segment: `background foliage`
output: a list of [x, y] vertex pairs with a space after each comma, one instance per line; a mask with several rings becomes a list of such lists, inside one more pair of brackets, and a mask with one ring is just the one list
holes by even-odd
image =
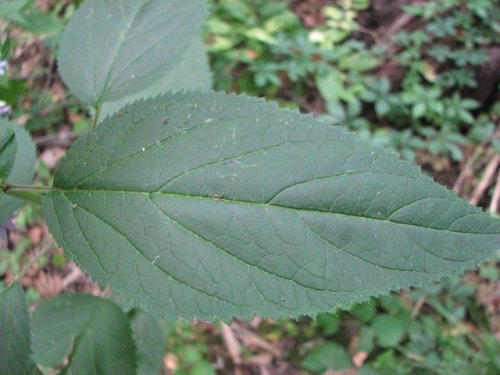
[[[417, 161], [439, 181], [453, 188], [472, 202], [498, 213], [500, 148], [499, 132], [500, 104], [500, 4], [493, 0], [394, 1], [360, 0], [310, 0], [306, 1], [266, 0], [211, 0], [211, 11], [204, 33], [216, 89], [269, 97], [286, 106], [317, 114], [325, 121], [345, 124], [362, 136], [401, 153], [403, 158]], [[165, 371], [191, 374], [273, 372], [280, 373], [320, 373], [357, 368], [353, 373], [444, 374], [495, 374], [500, 372], [499, 268], [494, 262], [460, 278], [453, 278], [425, 290], [414, 290], [356, 306], [351, 313], [341, 312], [321, 315], [317, 320], [279, 320], [276, 324], [256, 318], [251, 323], [235, 322], [233, 326], [177, 323], [166, 343]], [[9, 65], [0, 65], [0, 113], [20, 124], [32, 134], [37, 144], [37, 183], [50, 183], [54, 167], [74, 139], [91, 125], [85, 111], [65, 89], [57, 72], [55, 58], [62, 29], [80, 1], [20, 1], [0, 4], [2, 60]], [[82, 291], [109, 297], [109, 291], [100, 291], [49, 242], [37, 206], [22, 209], [15, 221], [2, 224], [0, 260], [0, 276], [6, 284], [23, 269], [23, 285], [28, 291], [28, 302], [34, 303], [60, 292]], [[129, 319], [141, 313], [124, 309]], [[33, 265], [29, 260], [42, 253], [42, 257]]]

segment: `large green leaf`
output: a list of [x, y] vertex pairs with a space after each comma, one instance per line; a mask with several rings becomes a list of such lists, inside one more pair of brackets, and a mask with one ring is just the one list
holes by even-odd
[[212, 85], [210, 68], [208, 64], [205, 48], [200, 39], [195, 38], [182, 60], [165, 76], [146, 89], [121, 99], [105, 103], [102, 108], [101, 115], [102, 119], [117, 112], [127, 104], [131, 103], [140, 99], [144, 99], [156, 96], [161, 93], [176, 92], [183, 90], [199, 90], [206, 91], [210, 89]]
[[40, 374], [40, 373], [31, 359], [31, 337], [29, 321], [29, 316], [26, 302], [23, 291], [20, 285], [16, 282], [2, 291], [0, 297], [0, 374], [14, 374], [18, 375], [29, 374]]
[[[35, 147], [28, 133], [21, 127], [4, 120], [0, 120], [0, 131], [11, 130], [15, 132], [17, 147], [17, 152], [13, 167], [9, 176], [7, 182], [11, 184], [28, 184], [32, 182], [35, 170], [35, 158], [36, 152]], [[25, 202], [12, 196], [4, 195], [0, 207], [0, 223], [1, 223], [8, 219], [13, 212], [21, 207]]]
[[204, 0], [118, 0], [112, 1], [86, 0], [70, 21], [62, 37], [59, 56], [60, 71], [66, 84], [81, 99], [95, 105], [125, 97], [148, 87], [165, 76], [181, 59], [188, 49], [193, 39], [199, 35], [202, 22], [207, 10]]
[[17, 153], [17, 142], [15, 138], [15, 134], [13, 130], [6, 128], [0, 128], [0, 182], [6, 181], [12, 171]]
[[50, 367], [54, 367], [60, 364], [65, 357], [69, 355], [69, 363], [64, 371], [69, 374], [99, 375], [114, 374], [136, 374], [136, 359], [135, 350], [129, 318], [124, 314], [120, 308], [108, 300], [86, 295], [61, 295], [44, 302], [37, 308], [32, 317], [33, 345], [34, 357], [37, 363]]
[[267, 316], [315, 314], [400, 288], [419, 285], [474, 266], [479, 261], [494, 258], [500, 243], [500, 223], [422, 174], [420, 169], [383, 150], [371, 147], [340, 127], [327, 125], [293, 111], [282, 110], [261, 100], [236, 95], [182, 93], [166, 95], [133, 104], [78, 141], [63, 160], [55, 176], [54, 191], [46, 196], [44, 206], [47, 223], [55, 238], [94, 279], [130, 297], [138, 304], [192, 318], [229, 320], [233, 316], [248, 318], [255, 312]]

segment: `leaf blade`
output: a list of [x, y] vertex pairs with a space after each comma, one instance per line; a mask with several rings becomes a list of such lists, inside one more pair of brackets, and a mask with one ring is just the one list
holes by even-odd
[[2, 354], [2, 359], [0, 362], [0, 373], [5, 374], [40, 374], [40, 373], [31, 359], [31, 336], [29, 318], [27, 305], [22, 288], [19, 283], [15, 282], [0, 293], [0, 336], [3, 338], [0, 341], [0, 351]]
[[[0, 120], [0, 128], [14, 131], [17, 144], [17, 154], [12, 169], [8, 178], [7, 179], [7, 183], [14, 184], [27, 184], [31, 183], [35, 172], [35, 161], [36, 151], [35, 146], [27, 132], [23, 128], [5, 120]], [[1, 223], [8, 219], [12, 213], [24, 205], [25, 201], [8, 195], [4, 195], [0, 207], [0, 223]]]
[[5, 181], [10, 175], [14, 165], [15, 160], [17, 153], [17, 142], [15, 138], [15, 134], [13, 130], [7, 129], [0, 129], [0, 182]]
[[[87, 0], [70, 20], [61, 40], [59, 59], [60, 70], [65, 82], [79, 98], [96, 106], [104, 102], [120, 99], [149, 86], [172, 69], [186, 51], [194, 37], [198, 35], [207, 9], [203, 1], [197, 0], [180, 1], [174, 0], [121, 0], [113, 2], [106, 2], [95, 0]], [[100, 54], [98, 61], [95, 55], [97, 50]]]
[[160, 79], [152, 85], [141, 91], [121, 99], [110, 102], [104, 103], [101, 113], [101, 118], [103, 119], [117, 112], [126, 105], [135, 101], [156, 96], [161, 93], [174, 92], [185, 90], [195, 90], [208, 91], [212, 85], [210, 68], [208, 64], [208, 58], [204, 46], [199, 38], [195, 38], [182, 60], [177, 63], [167, 75]]
[[131, 318], [131, 323], [133, 334], [137, 349], [138, 375], [156, 375], [161, 372], [162, 363], [165, 353], [166, 337], [164, 337], [160, 320], [158, 316], [146, 312], [142, 310], [136, 310]]
[[[479, 261], [494, 257], [500, 234], [500, 224], [420, 173], [419, 169], [382, 150], [369, 147], [339, 127], [322, 124], [310, 117], [279, 109], [262, 101], [244, 97], [194, 93], [163, 96], [129, 106], [125, 116], [108, 119], [107, 124], [78, 142], [65, 158], [56, 174], [55, 186], [62, 191], [49, 194], [45, 203], [47, 221], [56, 238], [95, 279], [129, 295], [136, 303], [189, 318], [230, 320], [233, 316], [248, 318], [255, 312], [271, 317], [312, 315], [396, 289], [419, 285], [474, 266]], [[79, 173], [68, 173], [78, 165]]]
[[113, 303], [105, 299], [84, 295], [60, 295], [42, 303], [33, 314], [33, 344], [34, 356], [38, 363], [50, 367], [55, 367], [69, 354], [69, 365], [63, 370], [67, 373], [82, 374], [135, 374], [136, 364], [135, 349], [128, 317]]

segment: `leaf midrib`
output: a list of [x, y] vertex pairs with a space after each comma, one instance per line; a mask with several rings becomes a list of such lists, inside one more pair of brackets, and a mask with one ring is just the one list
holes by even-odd
[[[132, 66], [138, 61], [147, 53], [152, 49], [158, 44], [162, 43], [165, 39], [171, 38], [170, 32], [181, 24], [187, 20], [179, 17], [174, 24], [170, 26], [165, 35], [161, 39], [157, 41], [151, 46], [145, 50], [139, 55], [134, 58], [128, 65], [128, 67]], [[117, 83], [123, 75], [127, 68], [125, 68], [117, 74], [115, 80], [109, 84], [116, 90], [118, 90], [129, 82], [125, 82], [120, 85], [116, 85], [116, 81]], [[138, 80], [143, 77], [147, 75], [150, 71], [146, 71], [141, 75], [136, 75], [134, 79]], [[154, 66], [154, 69], [164, 64], [160, 63]], [[174, 4], [168, 4], [172, 7], [177, 5], [178, 1]], [[157, 18], [164, 16], [161, 13]], [[189, 19], [188, 15], [186, 15], [186, 18]], [[152, 23], [156, 20], [151, 20]], [[186, 52], [179, 54], [182, 55]]]
[[[248, 267], [253, 267], [253, 266], [236, 257], [198, 234], [193, 232], [188, 228], [174, 220], [160, 209], [151, 201], [150, 196], [156, 194], [146, 193], [128, 192], [126, 193], [139, 194], [148, 196], [149, 200], [171, 221], [175, 224], [180, 226], [194, 235], [207, 242], [211, 245], [220, 250], [225, 254], [233, 257]], [[168, 273], [157, 265], [153, 264], [158, 270], [174, 280], [196, 292], [198, 292], [213, 298], [220, 299], [232, 304], [231, 302], [219, 296], [194, 287]], [[331, 290], [327, 288], [319, 289], [300, 283], [293, 279], [287, 279], [275, 274], [273, 274], [266, 270], [259, 267], [255, 267], [260, 271], [267, 273], [272, 276], [275, 277], [296, 283], [300, 286], [310, 290], [337, 292], [346, 292], [342, 290]], [[119, 230], [92, 211], [83, 207], [79, 207], [113, 229], [117, 234], [124, 235]], [[143, 257], [149, 262], [151, 261], [140, 249], [125, 236], [124, 236], [131, 246]], [[331, 245], [343, 252], [360, 260], [368, 263], [374, 265], [374, 264], [367, 260], [356, 255], [339, 248], [333, 244]], [[387, 267], [388, 270], [393, 270], [403, 272], [430, 273], [416, 270], [395, 269]], [[63, 191], [61, 195], [72, 204], [76, 202], [75, 201], [66, 196]], [[451, 259], [441, 258], [450, 261], [455, 261]], [[199, 198], [209, 198], [207, 197], [203, 197], [199, 196]], [[83, 233], [82, 228], [78, 229]], [[238, 305], [234, 305], [240, 308], [242, 307]], [[320, 235], [318, 233], [314, 232], [316, 235]], [[322, 236], [319, 237], [325, 240]], [[385, 268], [378, 265], [378, 267]], [[368, 289], [363, 291], [370, 291]]]
[[150, 3], [150, 0], [142, 0], [144, 1], [137, 9], [129, 24], [128, 24], [123, 37], [120, 41], [117, 48], [113, 58], [112, 63], [108, 71], [105, 82], [103, 86], [101, 94], [97, 100], [94, 106], [98, 106], [102, 104], [103, 100], [106, 95], [108, 91], [109, 82], [117, 61], [117, 59], [130, 31], [136, 20], [138, 16], [144, 8], [146, 4]]
[[[203, 199], [213, 201], [255, 206], [270, 207], [287, 210], [291, 210], [295, 212], [308, 212], [318, 214], [343, 216], [353, 218], [357, 218], [367, 220], [371, 220], [379, 222], [388, 222], [393, 224], [427, 230], [441, 231], [466, 235], [487, 235], [500, 236], [500, 232], [487, 233], [483, 232], [465, 232], [443, 228], [428, 227], [415, 224], [401, 222], [393, 220], [389, 218], [380, 218], [340, 212], [304, 208], [300, 208], [268, 202], [259, 202], [235, 198], [217, 197], [211, 195], [189, 194], [184, 194], [176, 192], [156, 192], [121, 190], [89, 189], [68, 189], [54, 188], [53, 192], [62, 194], [67, 198], [64, 193], [79, 193], [86, 194], [93, 193], [116, 194], [136, 194], [151, 197], [155, 195], [168, 196], [192, 199]], [[449, 225], [453, 225], [456, 221], [471, 215], [476, 215], [479, 213], [472, 213], [458, 218]], [[426, 199], [433, 199], [432, 196]], [[492, 222], [489, 225], [496, 223]]]

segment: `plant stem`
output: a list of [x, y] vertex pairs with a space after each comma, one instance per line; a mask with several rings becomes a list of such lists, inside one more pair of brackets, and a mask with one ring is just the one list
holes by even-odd
[[97, 105], [95, 113], [93, 119], [91, 128], [93, 129], [97, 126], [101, 111], [102, 105], [101, 103]]
[[24, 185], [18, 185], [0, 184], [0, 190], [6, 194], [11, 196], [37, 204], [42, 204], [43, 197], [41, 194], [49, 192], [55, 190], [52, 188], [44, 186]]
[[53, 239], [50, 239], [42, 248], [39, 253], [24, 266], [21, 270], [15, 277], [14, 281], [21, 281], [22, 279], [29, 270], [41, 257], [45, 255], [51, 250], [54, 248], [54, 243]]
[[54, 189], [50, 187], [45, 186], [25, 185], [20, 185], [2, 184], [0, 187], [5, 193], [14, 192], [32, 192], [45, 193], [53, 191]]

